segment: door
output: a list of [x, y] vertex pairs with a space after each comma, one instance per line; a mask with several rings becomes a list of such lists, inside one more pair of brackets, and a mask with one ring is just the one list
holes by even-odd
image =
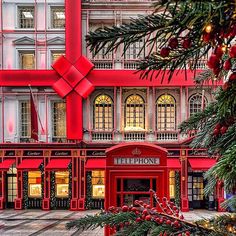
[[126, 205], [133, 205], [135, 200], [140, 200], [147, 204], [150, 204], [151, 206], [155, 205], [154, 200], [150, 191], [150, 189], [154, 190], [156, 193], [157, 189], [157, 178], [152, 177], [148, 178], [140, 177], [141, 178], [129, 177], [116, 177], [116, 184], [115, 182], [116, 190], [116, 206], [121, 207], [119, 206]]
[[203, 173], [201, 172], [196, 172], [198, 173], [193, 172], [192, 174], [190, 173], [189, 172], [188, 181], [188, 192], [189, 204], [190, 208], [194, 209], [198, 209], [205, 208], [206, 206], [206, 200], [204, 196], [204, 182]]
[[16, 166], [12, 166], [7, 172], [6, 177], [6, 208], [14, 208], [14, 200], [16, 199], [17, 195], [17, 179], [16, 175], [17, 171], [15, 167]]

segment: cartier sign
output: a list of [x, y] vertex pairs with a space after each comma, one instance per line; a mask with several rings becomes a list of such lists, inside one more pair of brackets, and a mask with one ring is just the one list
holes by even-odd
[[26, 150], [23, 152], [23, 156], [43, 156], [43, 151], [39, 150]]
[[160, 159], [156, 157], [134, 157], [130, 158], [120, 157], [116, 157], [118, 158], [114, 158], [114, 164], [117, 165], [159, 165], [160, 163]]

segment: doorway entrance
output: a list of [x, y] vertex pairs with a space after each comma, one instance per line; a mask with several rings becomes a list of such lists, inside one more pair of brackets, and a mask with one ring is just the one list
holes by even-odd
[[6, 189], [6, 208], [14, 208], [14, 202], [17, 196], [17, 170], [14, 164], [7, 172], [6, 175], [6, 185], [5, 183]]
[[[123, 176], [116, 176], [112, 182], [114, 181], [115, 188], [116, 201], [115, 206], [120, 207], [123, 205], [133, 205], [136, 199], [142, 201], [147, 204], [153, 206], [155, 206], [155, 202], [152, 196], [152, 192], [150, 192], [150, 188], [151, 189], [158, 193], [158, 176], [157, 178], [158, 173], [155, 174], [157, 175], [151, 176], [134, 177], [130, 176], [131, 177]], [[140, 175], [140, 172], [135, 174]]]

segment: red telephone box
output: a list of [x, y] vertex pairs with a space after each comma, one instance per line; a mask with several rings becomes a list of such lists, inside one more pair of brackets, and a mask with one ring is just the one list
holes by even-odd
[[120, 144], [106, 150], [107, 161], [106, 162], [106, 175], [105, 206], [106, 210], [110, 206], [115, 206], [119, 207], [123, 205], [129, 205], [133, 204], [135, 200], [141, 200], [152, 206], [156, 206], [150, 189], [154, 190], [161, 199], [163, 196], [169, 197], [169, 187], [167, 171], [167, 150], [158, 146], [152, 144], [138, 143], [130, 143], [128, 144]]

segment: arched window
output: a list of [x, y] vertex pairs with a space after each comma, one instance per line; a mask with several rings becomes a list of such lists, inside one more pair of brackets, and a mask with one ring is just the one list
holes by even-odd
[[98, 96], [97, 96], [94, 101], [94, 129], [97, 130], [109, 130], [113, 129], [113, 102], [110, 96], [103, 94]]
[[205, 95], [203, 98], [202, 94], [195, 94], [191, 96], [189, 100], [189, 114], [190, 116], [201, 111], [206, 105], [207, 103], [207, 99], [206, 101]]
[[144, 101], [142, 97], [138, 95], [131, 95], [126, 99], [125, 106], [125, 129], [128, 130], [133, 130], [131, 129], [137, 130], [141, 130], [145, 129], [145, 105]]
[[158, 98], [156, 106], [157, 114], [157, 130], [175, 130], [176, 126], [176, 110], [175, 101], [173, 97], [171, 95], [165, 94], [166, 95], [162, 95]]

